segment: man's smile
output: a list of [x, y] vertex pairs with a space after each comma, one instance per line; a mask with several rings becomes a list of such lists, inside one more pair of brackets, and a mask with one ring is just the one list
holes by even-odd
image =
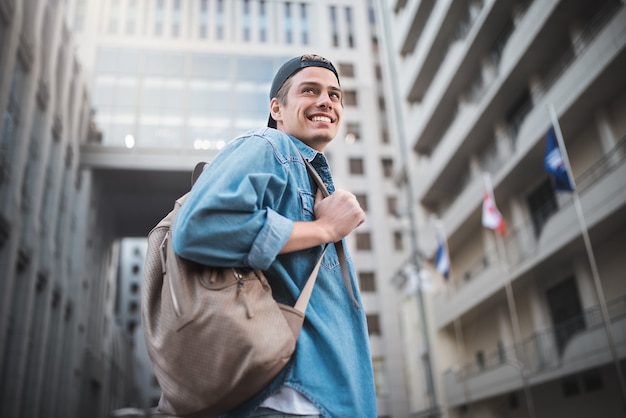
[[332, 123], [332, 119], [330, 117], [321, 115], [313, 115], [315, 116], [311, 116], [309, 119], [314, 122], [321, 122]]

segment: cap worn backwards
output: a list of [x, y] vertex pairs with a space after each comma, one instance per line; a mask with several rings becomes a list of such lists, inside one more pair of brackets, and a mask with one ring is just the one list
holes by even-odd
[[[325, 68], [333, 72], [337, 78], [338, 83], [339, 79], [338, 73], [333, 64], [325, 58], [321, 56], [313, 54], [306, 54], [291, 59], [282, 65], [276, 74], [274, 78], [271, 86], [269, 98], [271, 99], [277, 96], [278, 92], [288, 79], [303, 68], [312, 67], [320, 67]], [[267, 127], [276, 128], [277, 124], [270, 114]]]

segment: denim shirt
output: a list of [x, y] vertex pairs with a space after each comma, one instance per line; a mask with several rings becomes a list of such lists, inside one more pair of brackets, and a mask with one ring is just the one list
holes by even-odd
[[[295, 221], [312, 221], [316, 186], [307, 172], [300, 153], [309, 161], [315, 159], [314, 165], [330, 191], [334, 190], [328, 166], [324, 156], [293, 137], [271, 128], [263, 128], [236, 139], [220, 152], [196, 182], [175, 220], [172, 241], [177, 254], [192, 261], [218, 267], [237, 267], [259, 269], [264, 271], [272, 287], [274, 297], [278, 302], [293, 305], [321, 252], [322, 246], [284, 254], [278, 254], [289, 239]], [[351, 260], [346, 253], [352, 285], [360, 310], [353, 304], [344, 283], [335, 246], [330, 245], [325, 255], [306, 313], [305, 321], [292, 359], [271, 384], [250, 400], [225, 416], [232, 417], [247, 417], [265, 399], [285, 384], [306, 396], [325, 417], [376, 417], [376, 398], [366, 322]]]

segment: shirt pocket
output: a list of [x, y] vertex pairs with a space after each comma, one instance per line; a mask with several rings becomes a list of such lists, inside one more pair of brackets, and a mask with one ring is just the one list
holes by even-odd
[[315, 196], [311, 193], [305, 190], [301, 190], [299, 191], [302, 209], [302, 220], [307, 221], [311, 221], [315, 220], [314, 212]]

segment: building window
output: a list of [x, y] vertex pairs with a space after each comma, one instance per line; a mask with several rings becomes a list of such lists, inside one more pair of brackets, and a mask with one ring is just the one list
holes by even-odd
[[375, 381], [375, 387], [377, 395], [386, 395], [388, 392], [387, 381], [384, 368], [384, 362], [383, 358], [378, 357], [372, 359], [372, 363]]
[[480, 371], [483, 371], [485, 368], [485, 361], [484, 352], [482, 351], [478, 351], [476, 354], [476, 360], [477, 366]]
[[404, 247], [403, 242], [403, 235], [401, 231], [396, 231], [393, 233], [394, 249], [398, 251], [402, 251]]
[[248, 0], [244, 0], [243, 5], [243, 16], [242, 20], [243, 30], [243, 40], [247, 42], [248, 40], [249, 42], [251, 37], [250, 24], [250, 1]]
[[382, 81], [382, 70], [380, 65], [376, 65], [375, 67], [375, 71], [376, 79], [380, 81], [381, 79]]
[[331, 26], [332, 45], [335, 47], [339, 47], [339, 37], [337, 17], [336, 7], [334, 6], [330, 6], [329, 11]]
[[384, 97], [380, 96], [378, 99], [378, 105], [379, 109], [381, 112], [385, 112], [386, 110], [386, 103]]
[[171, 35], [176, 38], [180, 36], [181, 16], [181, 5], [180, 0], [174, 0], [172, 6], [172, 31]]
[[287, 2], [284, 6], [285, 6], [284, 13], [285, 11], [285, 42], [290, 45], [293, 41], [293, 25], [291, 13], [291, 3]]
[[259, 6], [259, 38], [260, 42], [267, 42], [267, 24], [266, 5], [266, 1], [260, 1]]
[[602, 374], [600, 370], [596, 369], [597, 370], [592, 370], [588, 371], [582, 375], [582, 379], [583, 385], [585, 392], [593, 392], [601, 390], [604, 388]]
[[109, 13], [108, 28], [107, 30], [109, 34], [116, 34], [118, 27], [119, 16], [120, 10], [119, 0], [112, 0]]
[[391, 178], [393, 175], [393, 160], [389, 158], [383, 158], [381, 161], [382, 166], [383, 174], [385, 178]]
[[138, 305], [136, 301], [133, 301], [129, 303], [128, 307], [128, 311], [131, 313], [136, 313], [138, 310]]
[[388, 214], [395, 216], [398, 216], [399, 213], [398, 208], [398, 200], [396, 196], [388, 196], [387, 199], [387, 210]]
[[360, 290], [363, 292], [376, 292], [375, 274], [372, 272], [359, 272], [358, 275]]
[[217, 0], [216, 21], [216, 39], [220, 40], [224, 39], [224, 0]]
[[365, 194], [357, 194], [355, 195], [359, 204], [363, 211], [367, 212], [368, 210], [367, 199], [367, 195]]
[[163, 33], [164, 10], [164, 0], [156, 0], [156, 4], [154, 16], [154, 36], [161, 36]]
[[517, 99], [511, 107], [506, 115], [506, 119], [509, 129], [510, 140], [514, 151], [516, 148], [516, 141], [519, 130], [523, 122], [533, 106], [532, 99], [529, 89], [526, 88]]
[[367, 316], [366, 314], [366, 319], [368, 330], [369, 335], [372, 336], [380, 336], [381, 334], [379, 316], [378, 314], [368, 314]]
[[309, 26], [307, 8], [307, 4], [303, 2], [300, 6], [301, 29], [302, 43], [304, 45], [309, 45]]
[[557, 203], [554, 190], [550, 179], [546, 178], [527, 198], [528, 206], [531, 214], [535, 236], [537, 238], [539, 237], [544, 226], [552, 215], [558, 211]]
[[557, 347], [561, 355], [563, 353], [568, 342], [577, 334], [585, 329], [585, 321], [576, 281], [574, 277], [573, 276], [550, 288], [546, 292], [546, 296], [553, 323]]
[[360, 140], [361, 136], [360, 129], [360, 124], [356, 122], [350, 122], [345, 126], [347, 126], [346, 131], [346, 142], [348, 143], [352, 143]]
[[136, 294], [140, 291], [139, 290], [140, 287], [138, 283], [132, 283], [130, 286], [130, 291], [132, 294]]
[[364, 163], [362, 158], [350, 158], [349, 161], [349, 166], [350, 174], [355, 175], [363, 175], [364, 173]]
[[357, 95], [356, 91], [352, 90], [345, 90], [343, 94], [343, 104], [346, 106], [357, 106]]
[[200, 0], [200, 10], [198, 19], [199, 31], [199, 37], [203, 39], [207, 38], [208, 34], [208, 0]]
[[136, 24], [137, 18], [137, 0], [129, 0], [128, 5], [126, 16], [126, 26], [125, 30], [127, 35], [131, 35], [135, 33]]
[[361, 232], [356, 234], [356, 246], [357, 250], [364, 251], [369, 251], [372, 249], [371, 242], [371, 237], [370, 233], [366, 232]]
[[73, 28], [75, 32], [81, 32], [84, 26], [85, 16], [86, 0], [78, 0], [76, 3], [74, 12], [73, 23]]
[[381, 143], [385, 144], [389, 144], [390, 140], [388, 131], [385, 129], [383, 130], [382, 130], [380, 138], [381, 139]]
[[352, 8], [350, 7], [345, 7], [346, 26], [348, 39], [347, 40], [348, 46], [353, 49], [355, 45], [354, 40], [354, 34], [352, 18]]
[[339, 63], [338, 66], [338, 71], [342, 79], [343, 78], [353, 78], [354, 76], [354, 65], [351, 63]]
[[570, 397], [578, 395], [580, 393], [580, 389], [578, 380], [576, 376], [572, 376], [561, 379], [562, 390], [564, 397]]

